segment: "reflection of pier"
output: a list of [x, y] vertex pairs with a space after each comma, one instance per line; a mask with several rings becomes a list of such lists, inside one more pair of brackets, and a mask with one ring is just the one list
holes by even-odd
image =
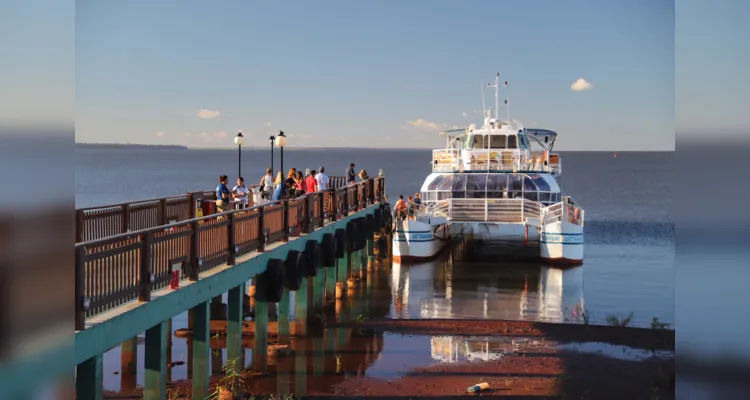
[[[560, 269], [533, 263], [495, 260], [473, 250], [470, 243], [461, 245], [454, 254], [431, 262], [413, 265], [393, 265], [393, 293], [396, 317], [414, 317], [439, 319], [464, 318], [522, 320], [536, 320], [554, 322], [563, 322], [583, 307], [583, 267]], [[411, 284], [411, 278], [416, 273], [419, 277], [418, 282], [431, 281], [430, 287]], [[418, 304], [419, 311], [409, 313], [408, 303]]]
[[512, 354], [517, 351], [518, 345], [515, 339], [507, 337], [489, 338], [468, 338], [452, 336], [435, 336], [431, 338], [431, 358], [442, 362], [451, 363], [465, 361], [487, 361], [496, 360], [507, 354]]

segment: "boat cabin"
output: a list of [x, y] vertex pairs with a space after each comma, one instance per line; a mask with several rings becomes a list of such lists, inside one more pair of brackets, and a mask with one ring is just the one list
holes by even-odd
[[560, 202], [561, 196], [560, 186], [553, 176], [549, 174], [514, 173], [494, 173], [481, 172], [477, 173], [434, 173], [428, 176], [421, 189], [423, 203], [427, 205], [449, 199], [478, 199], [482, 201], [486, 199], [524, 199], [541, 202], [545, 206]]

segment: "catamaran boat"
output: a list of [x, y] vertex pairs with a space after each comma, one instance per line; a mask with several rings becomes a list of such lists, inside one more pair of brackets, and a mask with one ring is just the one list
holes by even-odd
[[432, 172], [425, 180], [421, 188], [422, 205], [412, 205], [413, 215], [404, 219], [396, 218], [393, 239], [393, 258], [395, 262], [425, 260], [435, 256], [456, 237], [467, 235], [480, 240], [538, 240], [540, 257], [549, 262], [575, 265], [583, 263], [583, 244], [584, 210], [569, 196], [563, 194], [561, 186], [562, 167], [559, 154], [551, 152], [558, 134], [551, 130], [526, 128], [520, 123], [511, 119], [501, 120], [498, 114], [498, 75], [496, 77], [495, 87], [495, 110], [494, 118], [490, 109], [484, 111], [484, 123], [479, 129], [472, 123], [468, 128], [449, 130], [441, 133], [446, 139], [446, 148], [433, 150]]

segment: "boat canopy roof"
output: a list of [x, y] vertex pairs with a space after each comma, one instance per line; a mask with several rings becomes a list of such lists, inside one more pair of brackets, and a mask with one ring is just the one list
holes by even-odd
[[546, 150], [551, 150], [554, 144], [557, 134], [555, 131], [543, 129], [534, 129], [528, 128], [523, 130], [527, 137], [534, 141], [541, 146]]

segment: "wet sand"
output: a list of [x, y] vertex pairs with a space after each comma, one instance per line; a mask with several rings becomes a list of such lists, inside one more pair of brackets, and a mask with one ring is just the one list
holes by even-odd
[[[372, 320], [359, 323], [341, 324], [336, 329], [348, 337], [347, 345], [341, 348], [325, 344], [325, 334], [318, 338], [292, 339], [294, 355], [276, 360], [265, 375], [248, 372], [245, 388], [256, 396], [273, 396], [284, 398], [284, 391], [308, 398], [349, 397], [414, 398], [448, 398], [468, 396], [466, 390], [469, 386], [486, 381], [491, 388], [480, 395], [545, 398], [674, 399], [674, 331], [619, 327], [508, 321], [446, 320]], [[189, 380], [171, 384], [170, 392], [182, 394], [172, 398], [189, 398]], [[387, 341], [392, 344], [401, 342], [403, 348], [415, 343], [422, 343], [413, 351], [388, 351]], [[139, 398], [138, 388], [130, 393], [108, 393], [106, 398]], [[469, 355], [455, 357], [458, 351]]]

